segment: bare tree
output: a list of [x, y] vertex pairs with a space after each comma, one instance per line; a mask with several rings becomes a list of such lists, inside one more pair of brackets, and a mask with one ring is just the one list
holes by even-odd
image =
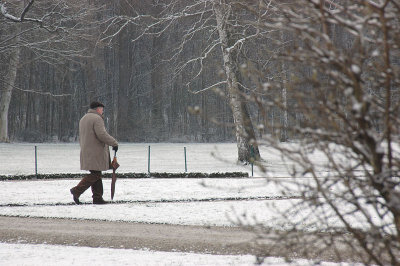
[[[252, 99], [262, 111], [272, 105], [278, 106], [289, 114], [291, 135], [298, 140], [293, 144], [284, 144], [272, 136], [265, 135], [260, 142], [279, 151], [287, 163], [293, 179], [286, 181], [271, 179], [281, 186], [283, 193], [301, 196], [301, 200], [293, 202], [292, 207], [280, 212], [280, 219], [287, 230], [274, 234], [281, 246], [290, 249], [295, 247], [305, 255], [331, 253], [337, 260], [356, 259], [366, 264], [391, 265], [400, 265], [400, 186], [399, 179], [400, 155], [398, 146], [400, 79], [400, 3], [396, 1], [362, 1], [306, 0], [281, 2], [283, 1], [260, 1], [261, 5], [241, 4], [242, 8], [259, 16], [259, 21], [250, 22], [261, 30], [277, 30], [291, 36], [291, 46], [279, 52], [273, 59], [278, 62], [283, 62], [290, 74], [284, 83], [280, 77], [271, 78], [258, 68], [250, 68], [245, 71], [253, 80], [258, 92], [264, 92], [265, 98], [255, 93]], [[288, 105], [279, 98], [267, 98], [269, 91], [286, 86]], [[260, 234], [268, 239], [267, 227], [260, 224]], [[283, 44], [276, 38], [276, 45]]]
[[[20, 29], [19, 25], [13, 25], [15, 34], [9, 41], [10, 42], [9, 47], [13, 47], [8, 53], [8, 68], [4, 71], [6, 71], [4, 78], [1, 83], [4, 84], [4, 89], [0, 91], [1, 98], [0, 99], [0, 142], [8, 142], [8, 114], [12, 93], [16, 78], [19, 61], [20, 53], [20, 49], [18, 46], [20, 39], [19, 35], [20, 33]], [[12, 21], [22, 21], [25, 17], [26, 13], [29, 9], [30, 5], [29, 5], [24, 9], [19, 18], [17, 18], [9, 14], [5, 8], [4, 3], [0, 7], [1, 11], [4, 16]], [[4, 50], [5, 50], [5, 47], [0, 47]]]
[[[8, 64], [8, 69], [2, 70], [5, 72], [4, 79], [0, 80], [1, 87], [0, 94], [1, 98], [0, 105], [0, 142], [9, 141], [8, 130], [8, 124], [9, 108], [13, 92], [15, 89], [26, 92], [59, 97], [64, 96], [71, 97], [71, 94], [64, 94], [54, 95], [53, 93], [36, 90], [23, 90], [17, 87], [15, 83], [18, 76], [19, 67], [28, 63], [28, 61], [44, 62], [50, 65], [62, 67], [69, 61], [77, 61], [80, 57], [89, 55], [85, 41], [91, 38], [86, 30], [94, 24], [85, 19], [92, 13], [99, 9], [95, 8], [90, 8], [88, 4], [77, 1], [58, 1], [58, 2], [46, 1], [36, 2], [33, 0], [27, 1], [11, 1], [8, 3], [0, 2], [1, 19], [0, 22], [3, 28], [3, 33], [0, 39], [0, 53]], [[32, 58], [27, 59], [20, 56], [22, 52], [28, 53], [32, 54]]]
[[[0, 92], [1, 97], [0, 100], [0, 142], [8, 142], [8, 115], [11, 98], [16, 78], [19, 61], [20, 53], [20, 48], [16, 47], [10, 51], [8, 57], [9, 62], [7, 63], [8, 67], [6, 70], [6, 74], [1, 82], [4, 88]], [[18, 32], [13, 41], [14, 44], [18, 43], [19, 39]], [[18, 26], [15, 27], [18, 29]]]
[[[114, 38], [129, 25], [134, 25], [142, 29], [132, 41], [138, 40], [144, 36], [160, 36], [176, 25], [186, 25], [185, 29], [180, 28], [181, 38], [177, 39], [176, 46], [170, 50], [164, 60], [175, 66], [175, 77], [189, 69], [191, 73], [189, 78], [186, 78], [186, 85], [189, 90], [192, 84], [201, 77], [201, 73], [205, 70], [204, 66], [208, 60], [212, 60], [216, 56], [220, 56], [223, 67], [224, 79], [204, 85], [202, 90], [192, 92], [196, 94], [217, 88], [226, 88], [230, 106], [232, 111], [238, 149], [238, 161], [249, 162], [252, 158], [260, 158], [256, 136], [248, 109], [245, 97], [246, 94], [242, 86], [239, 68], [240, 62], [239, 58], [241, 48], [249, 37], [242, 31], [249, 26], [239, 25], [237, 18], [240, 14], [236, 14], [232, 4], [228, 1], [200, 0], [187, 1], [173, 0], [170, 1], [156, 1], [152, 4], [158, 7], [153, 10], [160, 10], [154, 14], [144, 13], [139, 7], [134, 11], [135, 17], [121, 16], [114, 17], [104, 33], [104, 41], [110, 41]], [[182, 54], [189, 47], [200, 33], [208, 41], [199, 54], [195, 54], [188, 57]], [[221, 47], [221, 54], [216, 50]], [[253, 146], [253, 155], [250, 153]]]
[[231, 17], [234, 16], [234, 10], [231, 3], [228, 1], [213, 1], [213, 9], [216, 19], [220, 45], [221, 45], [223, 59], [229, 98], [234, 120], [238, 150], [238, 161], [249, 162], [252, 157], [251, 146], [255, 147], [255, 157], [259, 158], [260, 156], [254, 130], [246, 103], [244, 93], [241, 87], [237, 42], [242, 40], [238, 40], [238, 33], [234, 26], [235, 20]]

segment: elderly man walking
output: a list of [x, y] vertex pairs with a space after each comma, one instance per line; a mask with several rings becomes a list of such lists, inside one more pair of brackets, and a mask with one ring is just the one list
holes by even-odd
[[102, 175], [101, 171], [105, 171], [111, 168], [111, 161], [110, 157], [109, 146], [112, 146], [114, 151], [118, 151], [118, 142], [111, 136], [107, 132], [105, 128], [103, 115], [104, 105], [99, 102], [92, 102], [88, 111], [81, 119], [79, 125], [80, 149], [80, 160], [81, 170], [89, 170], [90, 174], [86, 175], [77, 186], [73, 187], [70, 191], [76, 204], [80, 204], [79, 198], [90, 186], [93, 194], [93, 204], [104, 204], [108, 203], [103, 199], [103, 190]]

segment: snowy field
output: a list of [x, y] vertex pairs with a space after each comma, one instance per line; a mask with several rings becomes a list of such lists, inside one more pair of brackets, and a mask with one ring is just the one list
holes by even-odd
[[[248, 217], [256, 217], [251, 222], [260, 221], [271, 223], [272, 210], [267, 211], [267, 204], [272, 201], [263, 199], [278, 199], [282, 195], [274, 189], [274, 184], [267, 184], [262, 178], [251, 178], [247, 179], [211, 179], [207, 180], [195, 179], [117, 179], [116, 191], [114, 202], [119, 204], [104, 205], [100, 206], [89, 204], [78, 206], [72, 204], [72, 198], [68, 189], [77, 184], [79, 180], [16, 181], [4, 181], [0, 183], [2, 194], [0, 201], [0, 215], [57, 218], [92, 219], [101, 220], [171, 224], [190, 225], [232, 226], [237, 216], [242, 216], [246, 213]], [[103, 183], [105, 190], [104, 198], [110, 201], [110, 179], [105, 179]], [[85, 203], [91, 203], [91, 194], [90, 190], [81, 195], [81, 201]], [[283, 206], [287, 205], [292, 200], [275, 200]]]
[[[0, 201], [0, 215], [15, 216], [69, 218], [172, 224], [189, 225], [232, 226], [239, 220], [250, 224], [262, 222], [271, 226], [282, 227], [274, 216], [275, 209], [271, 205], [283, 211], [296, 203], [296, 199], [286, 199], [297, 195], [291, 195], [279, 190], [274, 182], [268, 182], [255, 168], [255, 177], [246, 178], [198, 179], [118, 179], [116, 187], [115, 204], [102, 206], [87, 204], [80, 206], [73, 205], [69, 189], [79, 183], [78, 179], [56, 180], [4, 181], [0, 183], [2, 194]], [[151, 162], [152, 171], [163, 172], [184, 172], [183, 146], [187, 149], [188, 171], [199, 172], [218, 172], [247, 171], [251, 174], [250, 166], [236, 165], [237, 150], [236, 144], [150, 144], [152, 157]], [[38, 149], [38, 167], [40, 173], [71, 173], [76, 172], [78, 177], [85, 172], [79, 171], [79, 144], [39, 144]], [[0, 159], [1, 163], [0, 174], [32, 174], [34, 162], [34, 144], [0, 144]], [[118, 156], [121, 166], [117, 172], [147, 172], [147, 164], [148, 144], [121, 144]], [[279, 156], [268, 150], [261, 149], [261, 154], [270, 170], [270, 174], [280, 177], [289, 177]], [[110, 201], [110, 179], [104, 179], [104, 198]], [[91, 192], [89, 190], [80, 197], [84, 203], [91, 203]], [[332, 219], [333, 225], [338, 222]], [[245, 221], [241, 217], [248, 217]], [[304, 215], [309, 215], [305, 210]], [[304, 229], [309, 225], [304, 224]]]
[[[184, 147], [186, 147], [187, 163], [187, 168], [188, 172], [230, 172], [241, 171], [248, 172], [251, 176], [251, 167], [236, 164], [237, 156], [237, 149], [236, 144], [231, 143], [213, 144], [191, 144], [187, 143], [171, 144], [144, 144], [120, 143], [117, 155], [120, 166], [118, 172], [122, 173], [127, 172], [144, 173], [148, 173], [148, 148], [150, 145], [150, 168], [151, 172], [170, 172], [177, 173], [185, 171]], [[35, 144], [31, 143], [9, 144], [0, 143], [0, 175], [35, 174], [35, 146], [37, 146], [37, 159], [38, 173], [46, 174], [55, 173], [85, 173], [80, 170], [79, 151], [79, 144], [75, 143], [69, 144]], [[279, 176], [283, 175], [288, 177], [288, 175], [283, 163], [277, 154], [266, 148], [261, 148], [261, 155], [266, 161], [270, 171]], [[254, 176], [264, 176], [255, 167]]]
[[[143, 250], [132, 250], [65, 246], [51, 245], [45, 245], [9, 244], [0, 243], [0, 265], [4, 266], [27, 265], [31, 266], [54, 265], [60, 266], [81, 265], [121, 265], [144, 266], [159, 265], [182, 266], [187, 265], [192, 266], [198, 266], [202, 265], [207, 266], [213, 265], [214, 266], [235, 265], [239, 266], [250, 265], [255, 265], [255, 257], [250, 255], [244, 255], [240, 256], [234, 255], [218, 255], [200, 254], [176, 252], [162, 252]], [[271, 265], [275, 266], [284, 265], [310, 265], [312, 262], [305, 260], [296, 260], [290, 263], [286, 262], [283, 258], [266, 258], [262, 265]], [[351, 264], [339, 264], [323, 262], [318, 264], [322, 266], [347, 265]]]
[[[113, 204], [103, 205], [92, 205], [90, 189], [81, 196], [81, 201], [90, 204], [74, 205], [69, 190], [78, 183], [80, 179], [52, 180], [1, 181], [0, 215], [5, 216], [38, 217], [50, 217], [76, 219], [86, 219], [188, 225], [235, 226], [238, 221], [250, 224], [261, 222], [273, 227], [282, 228], [282, 224], [274, 217], [274, 207], [282, 211], [296, 203], [297, 199], [287, 199], [298, 195], [285, 195], [273, 182], [268, 182], [256, 168], [254, 177], [246, 178], [211, 179], [118, 179]], [[128, 144], [122, 143], [117, 154], [121, 166], [117, 172], [147, 172], [148, 145], [151, 145], [151, 172], [184, 172], [184, 159], [183, 146], [187, 149], [188, 172], [221, 172], [244, 171], [251, 173], [250, 166], [236, 165], [237, 150], [235, 144]], [[249, 265], [254, 264], [254, 256], [223, 256], [145, 251], [122, 250], [94, 249], [87, 248], [91, 253], [114, 254], [111, 258], [99, 255], [99, 262], [93, 265]], [[33, 256], [39, 259], [48, 258], [50, 264], [73, 265], [85, 265], [84, 249], [71, 247], [15, 244], [0, 244], [0, 261], [6, 261], [5, 265], [23, 265], [28, 264], [24, 258]], [[79, 144], [38, 144], [38, 173], [77, 173], [77, 178], [86, 173], [79, 170]], [[33, 174], [35, 170], [34, 161], [34, 144], [0, 144], [0, 175]], [[278, 177], [288, 177], [287, 171], [279, 156], [267, 149], [261, 149], [261, 156], [265, 159], [271, 175]], [[110, 179], [104, 179], [104, 198], [110, 201]], [[271, 258], [265, 265], [283, 265], [283, 261]], [[8, 253], [21, 255], [17, 257], [6, 257]], [[83, 258], [83, 260], [64, 259], [66, 257]], [[304, 224], [304, 228], [313, 230], [310, 225]], [[331, 220], [332, 224], [339, 225], [339, 221]], [[144, 263], [135, 264], [131, 261], [143, 261]], [[309, 215], [305, 209], [303, 216]], [[122, 256], [124, 260], [116, 260]], [[71, 253], [77, 256], [67, 256]]]

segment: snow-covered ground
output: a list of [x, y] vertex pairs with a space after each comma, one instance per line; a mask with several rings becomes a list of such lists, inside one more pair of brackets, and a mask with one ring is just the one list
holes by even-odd
[[[174, 266], [193, 265], [198, 266], [202, 265], [207, 266], [211, 265], [216, 266], [221, 265], [255, 265], [256, 257], [249, 255], [236, 256], [238, 255], [220, 255], [200, 254], [176, 252], [163, 252], [143, 250], [130, 250], [120, 249], [98, 248], [49, 245], [7, 244], [0, 242], [0, 265], [4, 266], [27, 265], [31, 266], [54, 265], [60, 266], [81, 265], [129, 265], [136, 266], [167, 265]], [[281, 258], [275, 258], [271, 257], [266, 259], [262, 265], [310, 265], [312, 262], [305, 260], [296, 260], [290, 263]], [[339, 264], [323, 262], [318, 265], [325, 266], [339, 265]]]
[[[282, 227], [273, 215], [277, 208], [282, 211], [296, 203], [296, 199], [285, 199], [290, 196], [279, 190], [273, 182], [268, 182], [255, 167], [255, 178], [201, 179], [118, 179], [113, 205], [73, 205], [69, 189], [78, 183], [79, 179], [58, 180], [0, 181], [0, 215], [13, 216], [46, 217], [85, 219], [190, 225], [206, 225], [233, 226], [239, 220], [249, 223], [262, 222], [274, 227]], [[187, 149], [188, 172], [221, 172], [244, 171], [251, 173], [250, 166], [236, 165], [237, 150], [235, 144], [151, 144], [151, 172], [184, 172], [184, 159], [183, 146]], [[145, 261], [139, 265], [249, 265], [254, 262], [254, 257], [238, 256], [219, 256], [178, 253], [166, 253], [147, 251], [119, 250], [115, 252], [110, 250], [90, 249], [92, 253], [114, 254], [108, 260], [107, 255], [99, 256], [99, 265], [120, 264], [136, 265], [131, 261]], [[17, 244], [0, 244], [0, 261], [15, 265], [25, 265], [24, 258], [34, 257], [41, 261], [43, 256], [50, 260], [48, 264], [62, 263], [82, 265], [85, 258], [81, 247], [77, 248], [41, 245], [37, 246]], [[79, 171], [79, 144], [38, 144], [38, 173], [75, 173], [79, 176], [85, 172]], [[35, 170], [34, 161], [34, 144], [0, 144], [0, 174], [6, 175], [21, 174], [33, 174]], [[147, 172], [148, 144], [122, 144], [117, 155], [121, 166], [117, 172]], [[277, 177], [289, 177], [286, 168], [280, 158], [270, 150], [262, 148], [261, 153], [271, 174]], [[110, 200], [110, 179], [104, 179], [104, 199]], [[91, 193], [89, 189], [81, 197], [81, 201], [91, 203]], [[76, 253], [76, 257], [84, 260], [63, 259], [71, 253]], [[7, 257], [3, 252], [22, 253], [17, 257]], [[280, 264], [284, 262], [273, 259], [266, 264]], [[338, 221], [332, 219], [331, 224], [340, 225]], [[305, 210], [299, 219], [309, 214]], [[312, 229], [310, 225], [304, 224], [304, 228]], [[322, 159], [316, 155], [317, 161]], [[38, 252], [32, 253], [32, 248]], [[125, 259], [119, 261], [120, 256]]]
[[[0, 201], [0, 215], [19, 216], [69, 218], [161, 223], [195, 225], [214, 225], [227, 226], [232, 225], [230, 220], [234, 215], [232, 207], [238, 212], [257, 212], [265, 207], [265, 200], [221, 201], [225, 199], [238, 198], [242, 199], [267, 196], [275, 197], [279, 194], [273, 191], [273, 186], [268, 187], [263, 179], [257, 178], [250, 179], [212, 179], [208, 180], [194, 179], [117, 179], [116, 192], [114, 199], [118, 204], [98, 206], [90, 204], [78, 206], [70, 205], [72, 197], [68, 190], [80, 181], [78, 180], [18, 181], [6, 181], [0, 183], [2, 194]], [[110, 178], [103, 181], [105, 191], [104, 198], [110, 200]], [[91, 191], [89, 190], [80, 197], [83, 202], [91, 202]]]
[[[120, 143], [117, 155], [120, 166], [118, 172], [122, 173], [127, 172], [148, 173], [148, 148], [150, 145], [150, 172], [185, 172], [185, 166], [184, 147], [186, 147], [187, 167], [188, 172], [204, 172], [208, 173], [217, 172], [228, 172], [241, 171], [248, 172], [251, 176], [251, 167], [236, 164], [237, 156], [237, 149], [236, 144], [231, 143], [213, 144], [195, 144], [191, 143], [167, 144], [160, 143], [152, 144]], [[35, 146], [37, 146], [37, 161], [38, 173], [85, 173], [80, 170], [79, 161], [79, 144], [75, 143], [44, 144], [22, 143], [8, 144], [0, 143], [0, 175], [35, 174]], [[261, 152], [262, 157], [267, 161], [268, 170], [279, 176], [283, 175], [288, 176], [287, 172], [279, 156], [270, 149], [262, 147]], [[264, 176], [255, 166], [254, 166], [254, 176]]]
[[[104, 206], [94, 206], [90, 204], [79, 206], [71, 205], [73, 199], [68, 190], [78, 183], [77, 179], [36, 181], [6, 181], [0, 182], [1, 195], [0, 202], [0, 215], [89, 219], [195, 225], [232, 226], [238, 218], [246, 217], [249, 224], [261, 222], [270, 226], [281, 228], [285, 226], [276, 217], [276, 209], [284, 212], [298, 201], [285, 198], [298, 196], [282, 190], [273, 182], [269, 182], [257, 168], [254, 178], [204, 179], [162, 179], [158, 178], [134, 179], [117, 179], [116, 194], [114, 200], [118, 203]], [[184, 172], [183, 148], [187, 147], [188, 171], [197, 172], [212, 172], [251, 171], [250, 166], [236, 165], [237, 148], [235, 144], [133, 144], [121, 143], [118, 155], [121, 166], [117, 172], [147, 172], [148, 145], [151, 145], [151, 170], [159, 172]], [[79, 170], [79, 144], [38, 144], [38, 164], [40, 173], [67, 173], [76, 172], [78, 177], [85, 173]], [[34, 144], [0, 144], [0, 174], [31, 174], [34, 169]], [[270, 171], [269, 175], [276, 177], [288, 177], [287, 169], [279, 156], [270, 149], [262, 146], [261, 155]], [[324, 229], [330, 226], [341, 226], [341, 222], [334, 218], [323, 224], [315, 224], [307, 210], [293, 214], [293, 218], [302, 221], [303, 228], [309, 230]], [[104, 198], [110, 200], [110, 179], [104, 179]], [[91, 192], [89, 190], [80, 197], [83, 202], [91, 202]], [[323, 165], [324, 156], [314, 155], [315, 163]], [[353, 224], [362, 228], [364, 225], [361, 219], [354, 218]], [[286, 187], [291, 183], [291, 178], [278, 178], [287, 182]], [[303, 182], [310, 181], [304, 177]], [[239, 200], [232, 201], [235, 197]]]

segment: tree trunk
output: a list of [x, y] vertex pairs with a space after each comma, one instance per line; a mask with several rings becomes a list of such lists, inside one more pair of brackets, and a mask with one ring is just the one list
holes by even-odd
[[151, 98], [152, 102], [150, 115], [152, 132], [153, 136], [150, 136], [156, 141], [163, 141], [164, 139], [166, 124], [163, 114], [163, 81], [162, 76], [163, 70], [161, 65], [161, 61], [159, 51], [162, 51], [163, 41], [160, 36], [154, 36], [152, 40], [152, 54], [150, 62], [151, 64]]
[[[9, 142], [8, 129], [8, 115], [12, 94], [13, 89], [15, 84], [18, 67], [20, 54], [20, 48], [16, 47], [10, 54], [9, 67], [4, 80], [8, 83], [3, 83], [5, 87], [1, 94], [0, 105], [0, 142]], [[16, 34], [15, 43], [19, 43], [19, 36]]]
[[225, 72], [227, 81], [227, 85], [229, 97], [229, 103], [232, 110], [238, 149], [238, 160], [242, 162], [247, 163], [251, 161], [251, 157], [259, 160], [260, 156], [254, 130], [246, 104], [244, 96], [239, 85], [239, 81], [240, 75], [236, 59], [237, 52], [236, 48], [232, 48], [234, 41], [230, 33], [232, 30], [227, 22], [230, 16], [230, 6], [222, 1], [214, 1], [213, 9], [216, 17], [218, 33], [221, 44]]
[[287, 91], [287, 87], [288, 81], [287, 83], [288, 76], [286, 72], [287, 71], [285, 62], [283, 60], [281, 64], [282, 84], [282, 98], [283, 110], [280, 111], [282, 112], [281, 125], [280, 140], [285, 143], [288, 139], [288, 128], [289, 124], [288, 113], [288, 108]]

